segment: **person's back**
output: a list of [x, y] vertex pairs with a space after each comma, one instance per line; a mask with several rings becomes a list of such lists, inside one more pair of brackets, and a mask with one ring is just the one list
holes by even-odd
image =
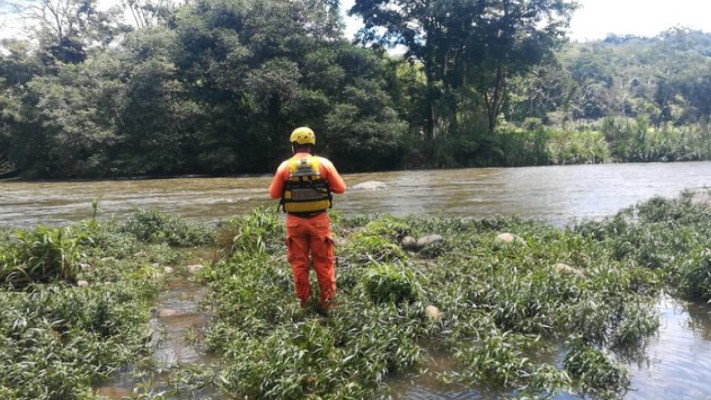
[[296, 286], [296, 293], [300, 300], [302, 307], [306, 306], [311, 294], [311, 285], [309, 279], [309, 254], [312, 258], [320, 290], [320, 302], [322, 310], [327, 311], [331, 305], [336, 290], [335, 279], [335, 260], [334, 245], [330, 228], [330, 221], [327, 211], [332, 205], [332, 193], [340, 194], [345, 192], [346, 185], [333, 164], [328, 159], [312, 155], [311, 151], [315, 143], [315, 135], [311, 129], [304, 127], [293, 130], [290, 140], [292, 144], [292, 157], [280, 164], [269, 187], [270, 196], [275, 199], [280, 198], [280, 206], [287, 214], [286, 222], [287, 240], [287, 254]]

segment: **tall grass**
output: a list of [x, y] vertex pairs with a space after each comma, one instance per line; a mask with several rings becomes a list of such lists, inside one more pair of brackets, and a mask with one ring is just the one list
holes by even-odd
[[558, 127], [544, 126], [539, 123], [525, 124], [522, 128], [504, 124], [494, 133], [474, 127], [439, 138], [434, 144], [431, 158], [417, 161], [418, 165], [411, 167], [511, 167], [545, 165], [585, 164], [611, 162], [694, 161], [711, 159], [711, 132], [708, 126], [700, 124], [678, 126], [668, 123], [653, 127], [647, 119], [608, 118], [591, 126], [569, 127]]
[[684, 161], [707, 160], [711, 159], [711, 134], [707, 127], [700, 124], [680, 126], [667, 123], [657, 127], [651, 125], [647, 119], [641, 118], [634, 120], [618, 118], [607, 118], [602, 125], [602, 130], [609, 145], [612, 157], [619, 161], [633, 162], [664, 161]]
[[24, 231], [18, 231], [8, 237], [0, 254], [0, 280], [15, 288], [26, 286], [31, 283], [46, 283], [57, 281], [74, 282], [76, 273], [76, 265], [80, 256], [80, 244], [84, 242], [88, 243], [92, 240], [84, 232], [76, 232], [70, 228], [51, 228], [40, 226], [36, 228]]

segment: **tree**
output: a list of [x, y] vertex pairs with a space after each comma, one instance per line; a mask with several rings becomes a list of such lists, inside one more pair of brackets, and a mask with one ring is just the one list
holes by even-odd
[[127, 28], [120, 22], [122, 11], [118, 6], [105, 11], [98, 9], [98, 0], [6, 0], [7, 6], [17, 17], [27, 21], [26, 28], [34, 33], [33, 36], [39, 38], [42, 45], [47, 51], [51, 59], [66, 63], [75, 63], [85, 61], [87, 49], [97, 46], [105, 46], [114, 41], [117, 36], [125, 32]]
[[190, 132], [186, 128], [192, 113], [191, 102], [187, 97], [185, 86], [179, 79], [180, 74], [175, 63], [179, 49], [176, 32], [163, 27], [141, 29], [128, 36], [124, 43], [125, 50], [120, 57], [123, 96], [118, 106], [116, 120], [116, 142], [111, 151], [112, 166], [117, 170], [129, 175], [166, 175], [183, 173], [190, 170], [194, 164], [189, 155], [183, 153], [184, 145]]
[[[335, 2], [315, 0], [287, 1], [282, 0], [243, 2], [224, 0], [200, 2], [178, 13], [175, 22], [181, 48], [176, 62], [189, 95], [202, 111], [193, 119], [192, 134], [202, 169], [214, 173], [263, 172], [267, 161], [268, 168], [275, 167], [288, 150], [287, 134], [296, 126], [307, 125], [317, 131], [319, 152], [344, 154], [343, 164], [348, 170], [347, 160], [354, 158], [351, 145], [377, 149], [357, 168], [370, 168], [384, 160], [391, 160], [402, 130], [384, 86], [381, 60], [366, 49], [356, 49], [342, 38]], [[356, 90], [366, 86], [370, 91]]]
[[20, 103], [13, 116], [8, 159], [28, 177], [100, 177], [109, 175], [108, 151], [115, 139], [117, 110], [121, 98], [118, 69], [113, 56], [107, 55], [78, 65], [69, 65], [63, 68], [56, 75], [36, 76], [23, 87]]
[[[423, 63], [427, 84], [428, 113], [426, 131], [428, 138], [434, 138], [438, 118], [445, 118], [456, 130], [457, 106], [457, 92], [463, 90], [466, 94], [472, 86], [480, 98], [487, 116], [489, 130], [493, 132], [507, 93], [507, 84], [511, 78], [527, 73], [531, 68], [549, 57], [564, 37], [564, 30], [575, 7], [574, 3], [562, 0], [474, 0], [357, 0], [350, 12], [363, 18], [364, 27], [359, 36], [362, 42], [383, 45], [404, 45], [408, 47], [407, 55]], [[444, 107], [446, 115], [437, 115], [437, 104]]]
[[140, 29], [142, 28], [151, 27], [162, 25], [166, 25], [169, 19], [173, 16], [177, 5], [170, 0], [122, 0], [122, 7], [130, 11], [134, 26]]

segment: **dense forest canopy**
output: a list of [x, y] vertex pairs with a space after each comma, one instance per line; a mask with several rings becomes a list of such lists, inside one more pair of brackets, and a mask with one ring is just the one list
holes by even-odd
[[[599, 42], [567, 43], [564, 32], [575, 9], [573, 1], [547, 0], [447, 1], [357, 0], [349, 13], [362, 17], [365, 24], [354, 43], [344, 38], [338, 0], [196, 0], [180, 4], [133, 0], [104, 11], [92, 0], [7, 0], [4, 8], [23, 18], [36, 40], [4, 39], [0, 53], [0, 168], [31, 178], [90, 178], [192, 174], [222, 175], [269, 172], [289, 153], [288, 134], [295, 126], [308, 125], [317, 132], [317, 153], [332, 157], [343, 171], [433, 167], [532, 165], [616, 161], [694, 160], [711, 158], [711, 34], [676, 27], [652, 38], [613, 35]], [[385, 50], [396, 43], [408, 48], [404, 56], [392, 56]]]

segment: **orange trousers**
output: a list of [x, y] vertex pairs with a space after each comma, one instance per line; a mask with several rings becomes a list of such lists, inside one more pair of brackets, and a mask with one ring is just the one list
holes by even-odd
[[312, 260], [320, 291], [320, 302], [323, 309], [328, 310], [336, 291], [335, 268], [335, 254], [328, 213], [324, 213], [308, 218], [304, 218], [289, 214], [286, 219], [287, 245], [287, 255], [291, 268], [297, 295], [304, 307], [311, 294], [311, 284], [309, 279], [310, 259]]

